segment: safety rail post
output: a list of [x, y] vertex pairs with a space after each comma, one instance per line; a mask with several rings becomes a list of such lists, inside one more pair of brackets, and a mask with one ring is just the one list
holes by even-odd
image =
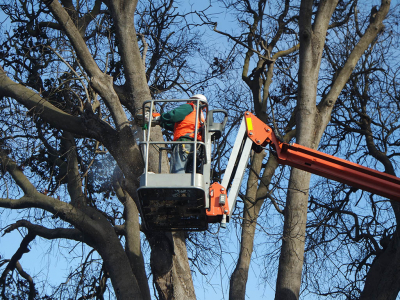
[[[147, 184], [148, 180], [148, 167], [150, 144], [149, 145], [151, 129], [152, 116], [152, 112], [154, 108], [154, 101], [150, 101], [149, 115], [149, 119], [148, 126], [146, 134], [147, 136], [145, 142], [146, 147], [145, 156], [145, 175], [144, 179], [145, 185]], [[145, 115], [146, 109], [145, 105], [146, 101], [143, 105], [144, 105], [143, 110], [143, 118]]]
[[192, 176], [192, 185], [195, 186], [196, 182], [195, 182], [197, 167], [196, 163], [197, 161], [197, 139], [198, 127], [199, 113], [201, 113], [199, 110], [199, 99], [196, 99], [196, 109], [195, 124], [195, 128], [193, 146], [193, 168], [191, 176]]

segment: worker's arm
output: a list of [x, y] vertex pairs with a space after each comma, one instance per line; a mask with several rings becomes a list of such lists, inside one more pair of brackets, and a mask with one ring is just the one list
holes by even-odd
[[183, 120], [184, 120], [186, 116], [192, 112], [193, 110], [192, 106], [189, 104], [184, 104], [171, 111], [161, 114], [160, 119], [160, 126], [168, 130], [173, 130], [174, 128], [174, 124]]

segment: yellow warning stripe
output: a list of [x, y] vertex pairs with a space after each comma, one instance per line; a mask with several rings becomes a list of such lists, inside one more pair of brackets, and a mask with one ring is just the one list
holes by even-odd
[[252, 131], [253, 130], [252, 119], [250, 118], [246, 118], [247, 127], [248, 131]]

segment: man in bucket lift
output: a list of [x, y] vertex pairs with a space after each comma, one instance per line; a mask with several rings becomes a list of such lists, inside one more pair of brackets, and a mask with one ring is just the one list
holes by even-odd
[[[196, 101], [189, 101], [188, 103], [180, 105], [180, 106], [173, 110], [162, 114], [153, 114], [154, 118], [152, 122], [166, 129], [173, 131], [174, 141], [193, 141], [194, 139], [196, 114]], [[175, 144], [172, 150], [170, 169], [170, 173], [190, 173], [193, 169], [192, 163], [193, 157], [194, 144], [191, 143], [187, 144]], [[201, 94], [196, 94], [189, 98], [199, 100], [200, 100], [200, 108], [202, 104], [207, 104], [207, 98]], [[197, 140], [202, 142], [202, 135], [201, 137], [200, 127], [204, 122], [204, 117], [201, 113], [198, 128]]]

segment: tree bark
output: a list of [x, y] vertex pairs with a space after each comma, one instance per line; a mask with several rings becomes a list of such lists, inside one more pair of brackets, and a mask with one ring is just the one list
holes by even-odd
[[[321, 1], [319, 6], [314, 25], [311, 26], [312, 7], [313, 1], [306, 0], [301, 2], [300, 15], [300, 57], [299, 80], [299, 93], [296, 120], [296, 134], [298, 143], [313, 148], [317, 148], [321, 137], [329, 121], [332, 108], [355, 66], [361, 56], [383, 28], [383, 22], [389, 9], [390, 1], [383, 0], [374, 22], [369, 26], [359, 42], [354, 48], [327, 96], [316, 107], [316, 94], [318, 74], [324, 42], [330, 19], [338, 1]], [[276, 293], [276, 299], [298, 299], [299, 295], [303, 260], [308, 194], [307, 190], [309, 186], [310, 174], [293, 168], [291, 173], [287, 203], [285, 210], [285, 220], [282, 247], [278, 275]]]
[[145, 65], [142, 58], [137, 40], [136, 30], [134, 24], [134, 13], [137, 5], [137, 1], [125, 0], [110, 0], [108, 4], [116, 26], [116, 33], [119, 43], [119, 51], [124, 67], [124, 73], [126, 81], [125, 85], [128, 93], [128, 106], [135, 116], [137, 111], [141, 110], [143, 102], [151, 99], [150, 91], [147, 82], [145, 69]]
[[278, 276], [276, 286], [276, 294], [275, 299], [279, 299], [294, 300], [299, 298], [304, 253], [305, 233], [307, 216], [308, 188], [311, 174], [292, 167], [286, 206], [284, 212], [285, 219], [283, 232], [281, 252], [279, 261]]
[[131, 266], [139, 285], [143, 299], [147, 300], [151, 299], [150, 291], [147, 277], [146, 273], [144, 260], [141, 249], [140, 229], [139, 218], [139, 213], [137, 207], [135, 203], [128, 193], [124, 192], [125, 198], [125, 220], [126, 244], [125, 251], [127, 255], [130, 262]]
[[175, 254], [173, 257], [173, 270], [174, 292], [174, 299], [180, 300], [181, 299], [196, 300], [195, 292], [188, 259], [184, 232], [173, 232], [172, 235], [174, 243]]
[[[109, 273], [111, 280], [117, 299], [125, 300], [132, 299], [145, 299], [142, 295], [141, 289], [136, 279], [130, 266], [130, 263], [126, 254], [113, 228], [108, 229], [102, 227], [103, 231], [99, 232], [97, 237], [92, 237], [97, 239], [95, 241], [96, 246], [95, 248], [101, 256], [104, 262], [106, 269]], [[111, 227], [107, 220], [105, 220], [107, 227]], [[104, 238], [98, 238], [99, 234], [104, 235]]]
[[160, 298], [161, 300], [184, 299], [196, 299], [187, 253], [184, 235], [184, 232], [158, 232], [154, 231], [145, 233], [152, 248], [150, 262], [153, 274], [153, 279]]
[[[338, 1], [321, 1], [312, 27], [312, 9], [314, 0], [302, 0], [300, 8], [300, 21], [299, 25], [300, 47], [299, 86], [296, 121], [296, 139], [298, 144], [313, 148], [317, 148], [319, 141], [315, 135], [315, 130], [318, 126], [319, 117], [316, 106], [317, 83], [324, 42], [330, 19]], [[305, 233], [307, 218], [308, 191], [311, 174], [292, 167], [289, 183], [285, 214], [281, 252], [279, 263], [275, 300], [294, 300], [299, 298], [302, 270], [304, 255]]]
[[388, 246], [375, 258], [369, 271], [365, 283], [364, 288], [359, 299], [360, 300], [396, 300], [400, 290], [400, 238], [398, 228]]

